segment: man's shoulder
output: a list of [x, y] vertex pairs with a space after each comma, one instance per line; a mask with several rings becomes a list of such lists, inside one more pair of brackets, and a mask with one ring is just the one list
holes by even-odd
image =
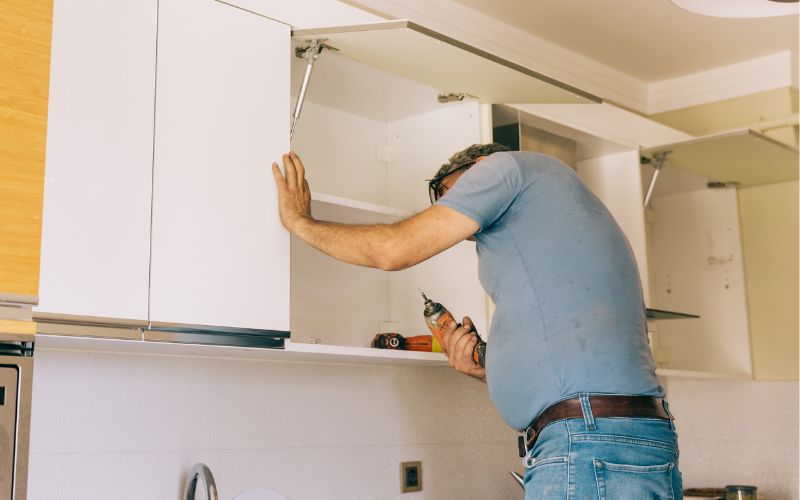
[[531, 182], [542, 177], [547, 177], [553, 173], [572, 169], [559, 160], [546, 154], [532, 151], [510, 151], [493, 153], [487, 160], [485, 166], [490, 167], [498, 175], [502, 177], [511, 177], [524, 182]]
[[532, 151], [507, 151], [494, 153], [489, 158], [494, 162], [505, 165], [512, 168], [535, 168], [540, 167], [545, 168], [549, 166], [566, 166], [559, 160], [553, 157], [543, 153]]

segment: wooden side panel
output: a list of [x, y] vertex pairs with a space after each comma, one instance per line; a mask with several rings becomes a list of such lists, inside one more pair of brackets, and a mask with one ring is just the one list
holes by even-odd
[[42, 200], [46, 134], [52, 14], [52, 0], [3, 0], [0, 22], [0, 65], [3, 74], [0, 80], [0, 293], [34, 297], [38, 295]]

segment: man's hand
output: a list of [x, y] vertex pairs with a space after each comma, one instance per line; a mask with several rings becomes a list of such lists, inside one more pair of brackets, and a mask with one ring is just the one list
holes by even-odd
[[296, 224], [303, 219], [311, 219], [311, 213], [310, 204], [311, 198], [309, 186], [305, 178], [304, 166], [296, 153], [291, 152], [282, 156], [285, 175], [281, 173], [277, 163], [273, 163], [272, 168], [276, 183], [278, 192], [279, 212], [282, 224], [292, 232]]
[[449, 365], [455, 370], [486, 382], [486, 378], [485, 369], [475, 362], [473, 358], [473, 352], [478, 342], [473, 323], [469, 317], [464, 317], [462, 321], [462, 325], [449, 333], [445, 332], [444, 337], [445, 345], [443, 349], [448, 358]]

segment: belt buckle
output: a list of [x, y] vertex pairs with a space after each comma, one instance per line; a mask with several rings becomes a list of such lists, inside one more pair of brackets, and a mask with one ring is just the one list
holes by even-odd
[[518, 436], [518, 446], [519, 454], [520, 458], [525, 457], [530, 450], [528, 447], [528, 443], [530, 443], [532, 447], [536, 437], [536, 432], [532, 425], [525, 429], [522, 435]]

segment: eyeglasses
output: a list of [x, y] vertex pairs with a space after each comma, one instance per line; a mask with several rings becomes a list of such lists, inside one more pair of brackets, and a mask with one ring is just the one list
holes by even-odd
[[432, 204], [434, 203], [445, 194], [446, 190], [450, 188], [442, 183], [443, 180], [452, 174], [469, 168], [474, 165], [474, 162], [462, 165], [440, 174], [433, 178], [428, 180], [429, 186], [429, 196]]

